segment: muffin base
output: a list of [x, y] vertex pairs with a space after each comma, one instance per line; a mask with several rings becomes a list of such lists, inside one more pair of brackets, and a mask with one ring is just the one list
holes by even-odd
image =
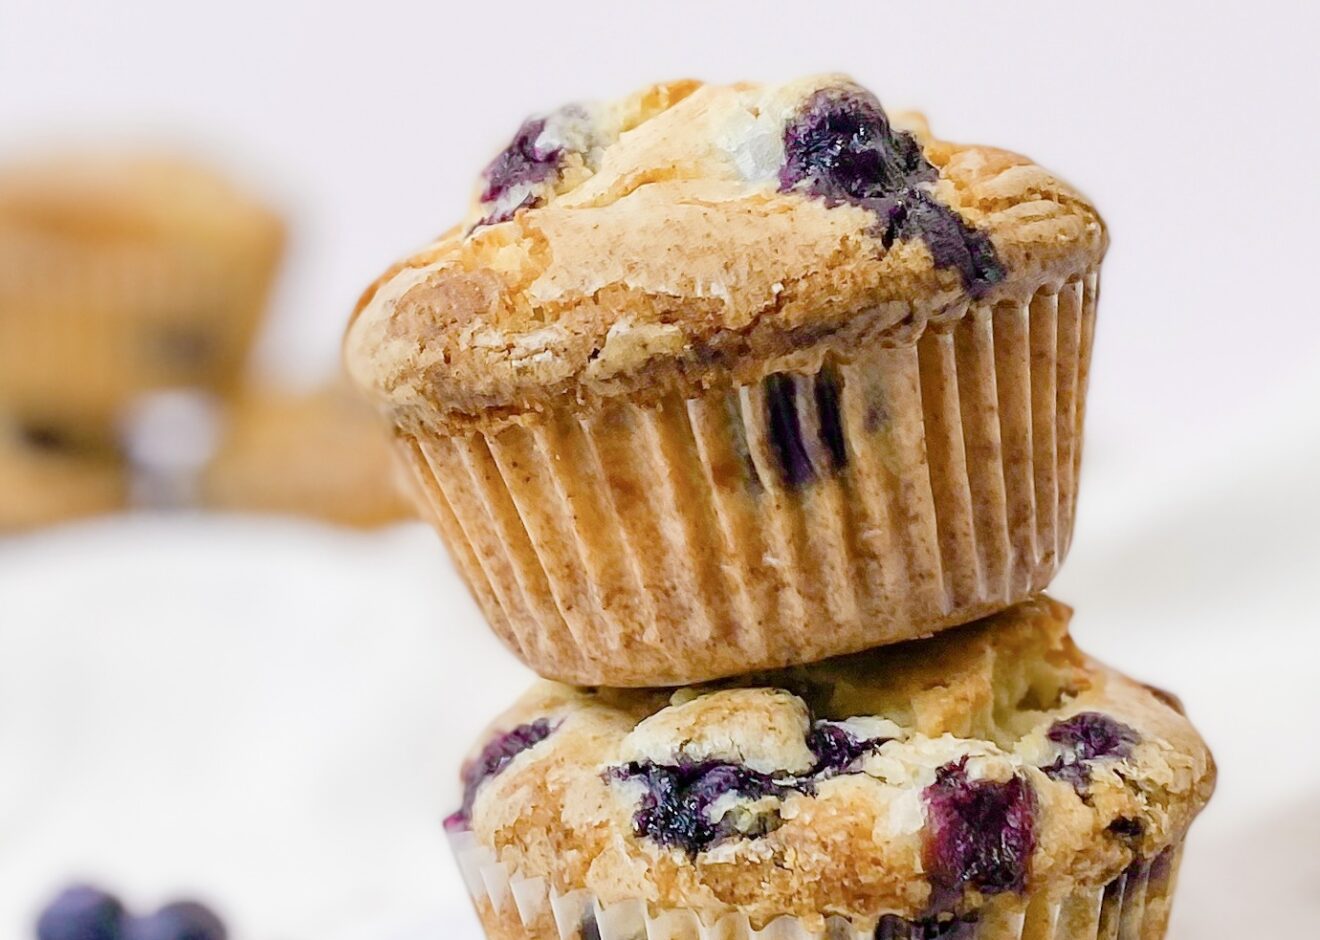
[[457, 863], [485, 933], [490, 940], [776, 940], [921, 940], [936, 936], [953, 940], [1162, 940], [1166, 934], [1182, 849], [1181, 844], [1168, 848], [1152, 861], [1135, 864], [1107, 886], [1077, 889], [1064, 897], [1002, 896], [990, 900], [975, 919], [935, 934], [897, 918], [883, 918], [875, 927], [861, 928], [841, 917], [825, 914], [812, 918], [782, 916], [757, 929], [742, 912], [730, 912], [707, 924], [692, 910], [652, 910], [644, 900], [620, 901], [604, 906], [586, 889], [559, 893], [542, 878], [522, 878], [497, 860], [493, 851], [479, 844], [469, 830], [447, 832]]
[[434, 520], [488, 620], [507, 645], [540, 675], [580, 685], [677, 685], [820, 659], [920, 636], [1000, 610], [1045, 588], [1072, 540], [1086, 388], [1095, 319], [1099, 272], [1091, 270], [1039, 289], [1025, 301], [971, 305], [928, 323], [919, 337], [858, 338], [849, 350], [803, 352], [760, 381], [717, 389], [690, 401], [675, 395], [644, 403], [613, 401], [583, 417], [570, 405], [489, 434], [450, 437], [424, 432], [402, 438], [405, 456], [423, 486]]

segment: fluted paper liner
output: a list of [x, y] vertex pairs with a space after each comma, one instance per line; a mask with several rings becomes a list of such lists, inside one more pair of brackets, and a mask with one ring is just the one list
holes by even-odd
[[[838, 915], [807, 919], [782, 916], [758, 928], [742, 912], [731, 911], [708, 923], [691, 910], [656, 909], [639, 899], [603, 904], [584, 888], [560, 893], [542, 877], [525, 877], [500, 860], [468, 830], [447, 831], [461, 874], [489, 940], [922, 940], [930, 934], [892, 915], [875, 926], [858, 927]], [[974, 917], [938, 935], [947, 940], [1161, 940], [1166, 934], [1182, 847], [1179, 843], [1149, 862], [1136, 863], [1108, 886], [1077, 889], [1063, 896], [1030, 895], [1024, 898], [1002, 895], [994, 898]]]
[[8, 312], [0, 318], [0, 411], [46, 418], [111, 422], [135, 395], [160, 388], [195, 387], [227, 392], [239, 381], [265, 302], [279, 256], [280, 238], [276, 231], [255, 228], [243, 241], [179, 245], [165, 240], [91, 245], [0, 230], [0, 308]]
[[1043, 589], [1057, 570], [1072, 537], [1088, 367], [1094, 329], [1098, 276], [1094, 270], [1039, 290], [1026, 302], [973, 305], [927, 326], [914, 341], [829, 354], [809, 374], [779, 373], [753, 385], [726, 387], [688, 401], [675, 396], [643, 405], [618, 400], [585, 417], [566, 407], [490, 435], [407, 437], [401, 442], [429, 500], [431, 515], [490, 623], [506, 643], [541, 675], [579, 684], [674, 685], [809, 661], [915, 637], [996, 612]]

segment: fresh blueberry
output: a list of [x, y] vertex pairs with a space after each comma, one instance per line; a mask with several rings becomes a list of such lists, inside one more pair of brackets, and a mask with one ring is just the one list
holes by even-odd
[[859, 740], [842, 727], [826, 722], [818, 722], [808, 734], [807, 745], [817, 759], [812, 776], [829, 776], [844, 772], [864, 755], [877, 749], [889, 739], [883, 738]]
[[938, 178], [938, 170], [926, 159], [918, 142], [909, 134], [894, 130], [876, 97], [860, 89], [836, 88], [818, 90], [786, 125], [784, 133], [785, 159], [779, 173], [780, 190], [800, 189], [834, 206], [846, 203], [866, 208], [876, 216], [876, 231], [886, 248], [896, 240], [921, 239], [927, 246], [937, 267], [957, 269], [968, 292], [978, 297], [1006, 275], [988, 237], [967, 225], [957, 213], [936, 200], [925, 186]]
[[150, 915], [129, 920], [123, 935], [124, 940], [226, 940], [227, 932], [223, 922], [208, 908], [196, 902], [182, 901], [169, 904]]
[[542, 718], [533, 722], [521, 725], [492, 739], [475, 759], [464, 768], [462, 776], [464, 787], [462, 807], [444, 821], [447, 829], [462, 828], [467, 825], [478, 788], [486, 781], [502, 772], [515, 757], [539, 743], [550, 735], [555, 729], [548, 719]]
[[1061, 753], [1051, 765], [1041, 769], [1053, 779], [1069, 783], [1081, 794], [1091, 780], [1090, 762], [1102, 759], [1122, 759], [1130, 756], [1132, 749], [1140, 740], [1140, 735], [1133, 729], [1107, 715], [1097, 712], [1083, 712], [1054, 723], [1047, 733], [1047, 738], [1058, 745]]
[[923, 793], [927, 809], [924, 855], [938, 907], [958, 898], [967, 884], [988, 895], [1024, 889], [1031, 855], [1035, 846], [1035, 796], [1028, 783], [1018, 775], [1004, 782], [970, 779], [966, 772], [966, 758], [939, 768], [935, 781]]
[[647, 790], [633, 819], [634, 833], [667, 846], [680, 848], [693, 856], [724, 839], [737, 834], [749, 837], [764, 836], [778, 821], [770, 814], [761, 821], [762, 828], [749, 832], [737, 832], [726, 820], [711, 821], [708, 810], [718, 799], [732, 792], [750, 801], [772, 795], [781, 797], [794, 789], [804, 788], [736, 764], [724, 762], [707, 762], [677, 766], [660, 765], [648, 762], [632, 762], [607, 771], [607, 779], [641, 781]]
[[36, 933], [38, 940], [122, 940], [125, 914], [122, 904], [112, 895], [87, 885], [74, 885], [61, 892], [42, 912], [37, 920]]

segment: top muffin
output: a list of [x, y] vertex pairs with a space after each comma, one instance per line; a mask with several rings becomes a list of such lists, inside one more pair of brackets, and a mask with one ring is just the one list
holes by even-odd
[[1025, 158], [1001, 150], [936, 141], [918, 116], [888, 117], [873, 95], [844, 77], [830, 74], [784, 84], [713, 86], [687, 81], [656, 85], [610, 105], [571, 105], [523, 123], [508, 146], [484, 169], [469, 216], [422, 252], [390, 270], [364, 296], [347, 337], [347, 357], [352, 374], [405, 424], [445, 431], [494, 428], [568, 398], [587, 404], [621, 395], [698, 394], [715, 381], [751, 382], [827, 346], [905, 335], [972, 299], [1025, 298], [1045, 281], [1058, 281], [1100, 261], [1107, 239], [1096, 211], [1074, 190]]

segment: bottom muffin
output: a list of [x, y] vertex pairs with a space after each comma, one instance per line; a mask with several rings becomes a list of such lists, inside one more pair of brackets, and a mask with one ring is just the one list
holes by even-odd
[[101, 435], [79, 428], [0, 416], [0, 531], [24, 529], [125, 508], [129, 495], [128, 474], [123, 460], [109, 435]]
[[806, 666], [675, 691], [582, 689], [541, 682], [504, 716], [465, 768], [463, 806], [445, 822], [487, 934], [499, 940], [681, 940], [925, 938], [1153, 940], [1164, 935], [1184, 835], [1213, 790], [1215, 770], [1210, 754], [1171, 696], [1135, 682], [1080, 654], [1067, 635], [1068, 607], [1043, 597], [944, 635]]

